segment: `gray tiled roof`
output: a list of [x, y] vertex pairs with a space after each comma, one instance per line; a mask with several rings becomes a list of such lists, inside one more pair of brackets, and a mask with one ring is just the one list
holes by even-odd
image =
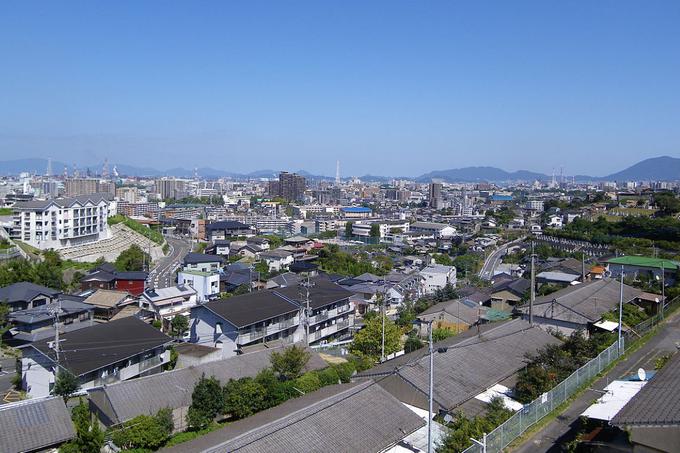
[[[435, 356], [435, 375], [434, 398], [436, 403], [447, 410], [454, 409], [466, 401], [520, 370], [525, 364], [527, 355], [548, 344], [558, 344], [559, 340], [536, 326], [530, 327], [529, 323], [520, 319], [515, 319], [484, 331], [479, 335], [470, 336], [463, 340], [448, 346], [448, 350]], [[427, 396], [429, 385], [429, 356], [416, 352], [410, 362], [399, 360], [397, 367], [390, 368], [389, 361], [361, 374], [370, 377], [379, 373], [391, 380], [395, 376], [409, 384], [401, 388], [408, 388], [407, 392], [419, 392]], [[395, 396], [402, 400], [412, 401], [411, 396], [404, 393], [396, 392]], [[377, 382], [383, 384], [383, 378]]]
[[424, 420], [407, 408], [379, 386], [371, 381], [357, 384], [334, 385], [289, 401], [279, 406], [231, 424], [222, 429], [187, 443], [178, 445], [168, 451], [175, 452], [254, 452], [376, 452], [391, 447], [425, 424]]
[[15, 311], [9, 314], [9, 320], [13, 322], [25, 324], [33, 324], [49, 320], [54, 318], [53, 310], [60, 308], [60, 316], [64, 316], [94, 310], [93, 306], [86, 303], [73, 300], [64, 299], [59, 302], [54, 302], [29, 309]]
[[[620, 296], [620, 281], [611, 279], [602, 279], [582, 284], [570, 286], [545, 296], [537, 297], [534, 304], [534, 315], [542, 317], [583, 324], [600, 320], [603, 314], [618, 307]], [[642, 291], [624, 284], [624, 297], [623, 302], [627, 303], [636, 298]], [[517, 310], [527, 315], [529, 309], [528, 305], [524, 305]]]
[[[88, 391], [92, 403], [109, 418], [111, 424], [122, 423], [142, 414], [153, 415], [159, 410], [166, 407], [173, 408], [188, 407], [191, 403], [191, 397], [195, 384], [204, 373], [206, 377], [213, 376], [225, 384], [229, 379], [255, 376], [260, 370], [270, 367], [270, 355], [274, 349], [267, 349], [204, 364], [116, 383], [93, 389]], [[317, 353], [312, 353], [305, 369], [310, 370], [321, 369], [327, 366]]]
[[30, 400], [18, 403], [0, 406], [0, 450], [4, 453], [16, 453], [28, 451], [40, 450], [70, 440], [75, 434], [69, 413], [62, 398], [57, 397], [34, 400]]
[[610, 422], [614, 425], [623, 427], [628, 426], [680, 426], [680, 354], [676, 353], [673, 357], [619, 412]]
[[477, 322], [481, 313], [485, 313], [488, 307], [483, 307], [473, 301], [451, 300], [439, 303], [429, 308], [418, 315], [419, 318], [425, 316], [445, 312], [454, 317], [471, 325]]
[[14, 208], [18, 210], [24, 209], [29, 210], [33, 210], [37, 209], [42, 210], [46, 209], [53, 204], [59, 207], [70, 207], [77, 203], [84, 204], [90, 202], [96, 204], [103, 200], [107, 201], [112, 200], [113, 196], [108, 193], [97, 193], [93, 194], [83, 195], [70, 198], [61, 198], [46, 200], [33, 200], [25, 202], [16, 203]]
[[[78, 376], [94, 371], [129, 358], [146, 351], [165, 345], [171, 341], [169, 337], [150, 325], [141, 320], [134, 317], [128, 317], [117, 320], [65, 333], [61, 338], [60, 364]], [[30, 345], [56, 363], [55, 351], [50, 347], [50, 341], [39, 341]]]
[[0, 288], [0, 301], [4, 301], [9, 303], [18, 302], [29, 301], [40, 295], [43, 295], [52, 298], [61, 292], [59, 291], [29, 282], [18, 282], [13, 284]]

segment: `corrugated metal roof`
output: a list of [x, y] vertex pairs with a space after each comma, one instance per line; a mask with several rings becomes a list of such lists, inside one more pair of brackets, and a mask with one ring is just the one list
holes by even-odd
[[53, 397], [32, 401], [28, 401], [0, 406], [0, 450], [4, 453], [15, 453], [38, 450], [57, 445], [74, 437], [75, 433], [69, 412], [64, 403], [63, 399], [59, 397]]

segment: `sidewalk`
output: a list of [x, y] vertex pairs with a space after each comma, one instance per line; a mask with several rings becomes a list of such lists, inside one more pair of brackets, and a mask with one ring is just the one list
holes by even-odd
[[591, 389], [602, 390], [610, 382], [626, 375], [634, 373], [638, 368], [653, 369], [655, 359], [668, 352], [674, 352], [677, 348], [676, 343], [680, 343], [680, 311], [676, 311], [663, 325], [656, 335], [640, 348], [623, 360], [618, 363], [604, 376], [595, 382], [592, 386], [577, 397], [566, 410], [519, 446], [508, 451], [527, 453], [542, 452], [561, 452], [561, 444], [571, 439], [570, 432], [580, 416], [602, 393]]

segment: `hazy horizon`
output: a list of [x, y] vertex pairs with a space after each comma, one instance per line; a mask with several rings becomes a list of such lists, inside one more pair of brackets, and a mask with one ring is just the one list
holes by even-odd
[[241, 173], [264, 169], [297, 171], [332, 176], [339, 158], [342, 175], [416, 176], [433, 170], [489, 165], [509, 171], [526, 170], [548, 174], [563, 167], [564, 173], [606, 176], [647, 158], [667, 155], [680, 158], [680, 28], [680, 2], [608, 2], [572, 4], [533, 2], [464, 3], [346, 2], [339, 4], [300, 1], [292, 3], [154, 3], [118, 2], [114, 4], [30, 2], [4, 5], [0, 23], [0, 46], [4, 59], [0, 82], [0, 159], [44, 158], [91, 167], [103, 161], [159, 169], [206, 167]]

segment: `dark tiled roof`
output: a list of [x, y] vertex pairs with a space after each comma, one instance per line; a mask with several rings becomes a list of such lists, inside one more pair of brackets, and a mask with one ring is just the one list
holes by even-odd
[[372, 382], [334, 385], [286, 402], [281, 405], [228, 425], [224, 428], [184, 444], [178, 445], [168, 450], [172, 452], [306, 452], [341, 452], [360, 451], [369, 452], [382, 451], [394, 445], [413, 432], [425, 425], [425, 421], [394, 398], [379, 386]]
[[74, 437], [75, 433], [69, 412], [66, 407], [62, 398], [57, 397], [24, 401], [19, 403], [0, 406], [0, 450], [4, 453], [15, 453], [40, 450], [63, 443]]
[[96, 270], [82, 277], [80, 281], [83, 282], [93, 281], [110, 282], [115, 280], [116, 276], [112, 273], [107, 271], [101, 270]]
[[225, 259], [220, 256], [198, 253], [188, 253], [183, 260], [184, 264], [213, 263], [211, 262], [223, 263]]
[[493, 294], [498, 292], [507, 290], [518, 296], [523, 295], [526, 291], [530, 289], [531, 285], [530, 281], [521, 277], [516, 279], [503, 279], [491, 286], [491, 290]]
[[210, 224], [206, 227], [209, 231], [216, 230], [234, 230], [249, 229], [251, 228], [247, 225], [237, 221], [219, 221]]
[[85, 195], [69, 198], [60, 198], [48, 200], [35, 200], [24, 202], [15, 203], [15, 209], [30, 209], [34, 210], [37, 209], [42, 210], [46, 209], [53, 204], [59, 207], [70, 207], [77, 203], [84, 204], [88, 202], [88, 201], [97, 204], [102, 200], [109, 201], [114, 197], [108, 193], [97, 193], [93, 194]]
[[289, 301], [270, 290], [263, 290], [228, 298], [207, 302], [203, 306], [228, 321], [233, 325], [237, 327], [243, 327], [257, 323], [286, 314], [298, 311], [299, 307], [294, 303]]
[[[61, 336], [60, 364], [78, 376], [104, 367], [126, 359], [148, 350], [161, 346], [172, 341], [169, 337], [150, 325], [134, 317], [127, 317], [118, 320], [81, 329], [66, 333]], [[47, 340], [31, 344], [32, 346], [54, 361], [56, 357]]]
[[[310, 308], [317, 309], [348, 298], [354, 294], [343, 287], [323, 278], [315, 278], [311, 280], [313, 285], [310, 289]], [[291, 286], [284, 288], [278, 288], [273, 290], [299, 303], [303, 303], [303, 299], [299, 288], [295, 286]]]
[[94, 310], [92, 305], [78, 301], [65, 299], [60, 302], [54, 302], [30, 309], [15, 311], [8, 315], [10, 321], [25, 324], [32, 324], [55, 318], [52, 311], [60, 307], [60, 317], [72, 314]]
[[115, 276], [116, 280], [145, 280], [148, 278], [148, 274], [146, 272], [138, 271], [129, 271], [127, 272], [116, 272]]
[[[245, 377], [253, 377], [262, 370], [271, 366], [270, 357], [275, 348], [236, 356], [199, 365], [120, 382], [87, 391], [92, 401], [115, 424], [125, 422], [139, 415], [154, 415], [159, 410], [166, 407], [173, 409], [190, 406], [193, 388], [203, 374], [208, 377], [213, 376], [224, 384], [230, 379], [239, 379]], [[324, 369], [327, 365], [316, 352], [311, 351], [310, 359], [305, 368], [306, 371]]]
[[635, 425], [640, 426], [672, 426], [677, 427], [680, 423], [680, 353], [676, 353], [673, 357], [619, 412], [610, 422], [615, 425], [622, 427]]
[[54, 297], [60, 293], [60, 291], [51, 289], [46, 287], [29, 282], [19, 282], [0, 288], [0, 301], [11, 303], [16, 302], [29, 301], [38, 296], [43, 295], [51, 298]]

